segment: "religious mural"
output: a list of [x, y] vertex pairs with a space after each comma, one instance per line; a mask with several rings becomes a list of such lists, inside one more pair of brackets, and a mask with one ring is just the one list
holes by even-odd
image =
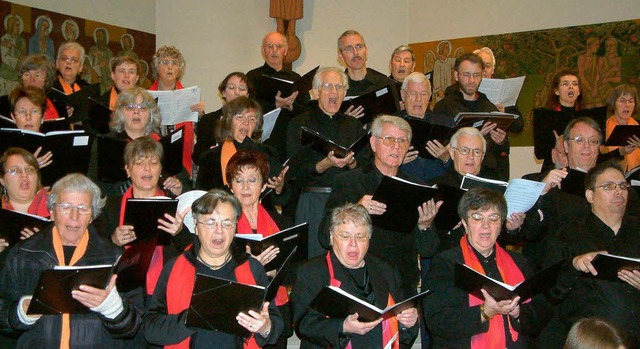
[[[2, 1], [0, 5], [0, 18], [3, 18], [4, 30], [0, 32], [0, 95], [8, 94], [17, 84], [19, 78], [17, 69], [20, 59], [29, 54], [36, 53], [45, 54], [54, 64], [58, 46], [66, 41], [76, 41], [85, 47], [86, 55], [81, 77], [91, 83], [100, 83], [103, 91], [110, 87], [110, 61], [114, 56], [129, 55], [139, 60], [143, 69], [140, 79], [140, 84], [147, 89], [153, 79], [149, 74], [149, 64], [155, 51], [155, 35], [139, 31], [44, 10]], [[148, 81], [148, 86], [143, 84]]]
[[507, 78], [526, 75], [525, 83], [517, 104], [527, 124], [523, 133], [511, 136], [511, 144], [519, 146], [533, 145], [532, 110], [545, 105], [550, 81], [554, 74], [561, 69], [569, 68], [575, 70], [580, 76], [583, 102], [586, 107], [594, 107], [606, 105], [607, 96], [615, 86], [626, 82], [640, 88], [640, 20], [635, 20], [580, 26], [476, 37], [443, 40], [410, 44], [416, 55], [416, 71], [433, 72], [433, 94], [432, 103], [442, 98], [444, 89], [455, 81], [452, 76], [454, 59], [462, 54], [486, 46], [492, 49], [496, 58], [495, 78]]

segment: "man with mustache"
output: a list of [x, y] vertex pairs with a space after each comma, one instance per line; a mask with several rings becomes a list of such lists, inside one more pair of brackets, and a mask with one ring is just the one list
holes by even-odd
[[388, 78], [383, 74], [366, 66], [368, 51], [365, 41], [362, 35], [354, 30], [346, 30], [338, 39], [338, 58], [347, 67], [345, 72], [347, 73], [349, 81], [349, 88], [346, 92], [346, 96], [358, 96], [393, 83], [393, 81]]
[[[453, 118], [460, 112], [491, 112], [498, 111], [497, 107], [482, 93], [478, 91], [483, 76], [484, 64], [482, 60], [477, 54], [467, 53], [456, 59], [454, 67], [454, 77], [457, 82], [446, 90], [445, 97], [434, 106], [434, 113], [443, 114]], [[499, 180], [509, 180], [509, 154], [510, 146], [506, 131], [495, 127], [494, 123], [484, 123], [482, 132], [488, 140], [485, 165], [495, 171]]]

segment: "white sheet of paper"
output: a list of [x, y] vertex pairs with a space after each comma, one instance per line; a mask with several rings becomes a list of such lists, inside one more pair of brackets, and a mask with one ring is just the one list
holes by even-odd
[[525, 80], [525, 76], [507, 79], [499, 79], [483, 78], [479, 90], [479, 91], [485, 94], [490, 101], [495, 104], [501, 103], [506, 107], [513, 106], [515, 105], [522, 88]]
[[175, 125], [182, 122], [198, 122], [198, 113], [190, 111], [191, 106], [200, 102], [201, 90], [198, 86], [193, 86], [184, 89], [168, 91], [148, 91], [153, 97], [158, 99], [157, 103], [162, 115], [162, 125]]
[[524, 213], [531, 209], [535, 204], [540, 196], [545, 186], [545, 183], [517, 178], [515, 178], [510, 180], [509, 184], [504, 195], [505, 199], [507, 202], [508, 216], [515, 212], [520, 212]]
[[266, 141], [270, 136], [272, 132], [279, 115], [281, 111], [281, 108], [277, 108], [263, 115], [263, 129], [261, 139], [262, 142]]

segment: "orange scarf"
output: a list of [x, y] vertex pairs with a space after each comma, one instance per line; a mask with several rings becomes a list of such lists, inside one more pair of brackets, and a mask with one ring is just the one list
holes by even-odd
[[[186, 257], [182, 254], [177, 259], [172, 269], [168, 279], [166, 292], [167, 314], [178, 314], [189, 308], [195, 284], [195, 278], [196, 270], [195, 266], [188, 261]], [[250, 268], [248, 260], [236, 267], [234, 272], [237, 282], [242, 284], [253, 285], [257, 284]], [[168, 349], [188, 349], [190, 346], [190, 336], [179, 343], [165, 346]], [[244, 343], [244, 349], [255, 349], [259, 348], [253, 334]]]
[[[621, 165], [626, 172], [636, 167], [640, 166], [640, 149], [636, 149], [628, 154], [624, 156], [624, 160], [622, 160]], [[618, 120], [614, 117], [616, 116], [612, 116], [607, 119], [606, 124], [606, 135], [605, 139], [608, 139], [616, 125], [619, 125]], [[617, 150], [620, 147], [612, 146], [604, 146], [602, 152], [607, 153]], [[627, 125], [638, 125], [638, 122], [633, 118], [629, 118]]]
[[[70, 349], [70, 315], [65, 313], [62, 316], [60, 347], [62, 349]], [[61, 237], [56, 227], [54, 225], [52, 232], [54, 249], [59, 266], [66, 266], [63, 246]], [[83, 235], [76, 247], [69, 264], [69, 266], [75, 265], [84, 255], [88, 246], [89, 236], [88, 229]]]
[[[382, 347], [386, 348], [390, 341], [395, 340], [391, 346], [391, 348], [395, 349], [399, 349], [399, 339], [397, 336], [399, 333], [399, 326], [397, 316], [394, 316], [382, 321]], [[336, 287], [340, 287], [341, 283], [340, 281], [334, 277], [334, 272], [331, 257], [331, 252], [326, 253], [326, 260], [329, 273], [330, 281], [330, 285]], [[388, 297], [387, 307], [396, 304], [390, 293]], [[351, 341], [349, 342], [345, 349], [352, 349]]]
[[226, 176], [226, 168], [228, 163], [231, 158], [237, 151], [237, 150], [233, 141], [226, 141], [222, 144], [221, 155], [221, 168], [223, 183], [229, 187], [231, 187], [227, 181]]
[[[258, 202], [257, 229], [257, 233], [265, 237], [272, 235], [280, 231], [280, 230], [275, 221], [271, 217], [264, 207]], [[246, 215], [243, 212], [237, 224], [237, 234], [252, 234], [253, 232], [251, 225]], [[277, 306], [281, 306], [287, 303], [289, 299], [286, 287], [280, 285], [275, 298], [275, 302]]]
[[[471, 340], [471, 349], [504, 349], [506, 346], [506, 342], [503, 319], [503, 316], [495, 316], [490, 320], [488, 332], [475, 335]], [[497, 244], [495, 244], [496, 262], [501, 276], [504, 283], [511, 285], [515, 285], [525, 280], [524, 277], [516, 264], [506, 251]], [[486, 275], [483, 268], [472, 248], [468, 243], [466, 236], [463, 236], [460, 240], [460, 244], [465, 264], [481, 274]], [[469, 297], [469, 306], [472, 307], [484, 304], [483, 300], [470, 294]], [[509, 329], [512, 341], [516, 342], [518, 339], [518, 333], [513, 328], [508, 317], [509, 325]]]
[[[153, 295], [155, 288], [164, 264], [163, 258], [164, 256], [164, 249], [162, 245], [156, 245], [146, 276], [146, 291], [147, 295]], [[131, 186], [125, 193], [122, 198], [120, 210], [119, 225], [123, 225], [124, 223], [125, 211], [127, 199], [133, 198], [133, 186]], [[165, 196], [165, 192], [156, 186], [155, 196]], [[125, 248], [129, 248], [129, 246], [125, 246]]]
[[114, 86], [111, 89], [109, 103], [109, 108], [111, 111], [115, 111], [116, 109], [117, 102], [118, 96], [119, 95]]
[[80, 90], [81, 89], [79, 85], [76, 83], [73, 84], [73, 87], [66, 82], [61, 76], [58, 76], [58, 79], [62, 87], [65, 94], [69, 95]]

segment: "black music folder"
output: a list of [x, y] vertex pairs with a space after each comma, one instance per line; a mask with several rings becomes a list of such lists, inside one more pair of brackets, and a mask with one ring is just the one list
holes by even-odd
[[78, 121], [82, 122], [84, 128], [90, 132], [96, 134], [105, 134], [109, 133], [110, 129], [109, 125], [110, 123], [112, 112], [108, 105], [103, 104], [94, 97], [88, 97], [87, 110], [86, 118]]
[[358, 320], [362, 322], [371, 322], [376, 320], [381, 317], [388, 318], [396, 315], [409, 308], [417, 307], [419, 302], [432, 291], [427, 290], [405, 300], [394, 304], [383, 309], [381, 309], [335, 286], [326, 286], [314, 299], [309, 307], [330, 318], [343, 319], [354, 313], [358, 312]]
[[119, 292], [127, 292], [140, 287], [145, 287], [147, 274], [151, 260], [155, 251], [156, 243], [153, 239], [148, 239], [129, 244], [120, 257], [113, 269], [113, 273], [118, 275], [116, 281], [116, 285]]
[[70, 120], [72, 123], [81, 122], [89, 118], [89, 99], [90, 97], [94, 98], [100, 95], [100, 83], [83, 86], [80, 90], [70, 94], [66, 94], [65, 92], [55, 88], [51, 88], [47, 94], [47, 97], [51, 100], [60, 116], [68, 116], [67, 107], [72, 107], [74, 110]]
[[497, 301], [515, 299], [518, 295], [524, 301], [538, 294], [545, 292], [554, 285], [564, 261], [561, 260], [543, 269], [527, 279], [520, 283], [512, 286], [486, 276], [461, 263], [456, 263], [454, 271], [455, 286], [481, 299], [485, 299], [480, 290], [483, 289]]
[[88, 171], [91, 149], [92, 135], [88, 134], [83, 131], [61, 131], [51, 132], [44, 134], [27, 130], [9, 129], [2, 129], [0, 132], [0, 154], [4, 152], [8, 147], [18, 147], [23, 148], [30, 152], [35, 152], [37, 148], [43, 147], [39, 155], [41, 156], [51, 151], [53, 155], [51, 159], [52, 163], [41, 170], [42, 184], [46, 186], [50, 186], [65, 175], [71, 173], [87, 173]]
[[426, 185], [415, 183], [396, 177], [384, 176], [380, 184], [373, 195], [372, 199], [383, 203], [387, 205], [385, 213], [381, 215], [371, 215], [373, 225], [385, 229], [395, 231], [410, 233], [416, 226], [418, 219], [418, 207], [436, 196], [437, 190], [436, 186], [431, 187]]
[[334, 151], [334, 156], [340, 158], [346, 157], [349, 152], [357, 152], [369, 143], [369, 133], [365, 133], [350, 145], [344, 146], [338, 144], [328, 138], [313, 130], [306, 127], [302, 127], [301, 134], [301, 142], [302, 146], [309, 146], [310, 149], [315, 151], [322, 156], [326, 156], [330, 151]]
[[419, 151], [419, 156], [426, 159], [432, 159], [434, 158], [425, 148], [428, 141], [436, 140], [445, 145], [449, 142], [450, 138], [457, 129], [449, 126], [429, 122], [423, 119], [408, 116], [402, 118], [408, 122], [412, 130], [412, 137], [411, 144], [414, 148], [414, 149]]
[[246, 312], [253, 310], [259, 313], [264, 302], [270, 301], [275, 297], [278, 288], [282, 283], [289, 269], [289, 262], [296, 251], [294, 250], [289, 255], [267, 287], [255, 285], [249, 285], [201, 274], [197, 274], [190, 305], [187, 311], [186, 325], [212, 331], [219, 331], [243, 337], [249, 336], [250, 332], [237, 323], [236, 316], [241, 312]]
[[163, 147], [162, 173], [166, 176], [172, 176], [178, 174], [183, 169], [182, 161], [184, 142], [184, 127], [180, 127], [159, 140]]
[[619, 279], [617, 275], [619, 271], [626, 270], [631, 271], [640, 270], [640, 258], [633, 258], [609, 254], [598, 254], [591, 262], [598, 273], [597, 278], [606, 279], [604, 280], [624, 282], [623, 280]]
[[42, 231], [52, 220], [35, 215], [4, 209], [0, 209], [0, 220], [1, 224], [0, 233], [0, 238], [4, 239], [11, 246], [15, 245], [16, 243], [20, 241], [21, 231], [25, 228], [31, 229], [36, 228]]
[[177, 210], [178, 200], [166, 198], [153, 198], [141, 199], [129, 198], [126, 203], [125, 209], [124, 224], [133, 226], [136, 238], [131, 244], [147, 239], [160, 238], [159, 243], [164, 244], [169, 243], [160, 237], [167, 235], [166, 240], [169, 240], [169, 234], [163, 234], [165, 232], [157, 228], [158, 224], [158, 219], [163, 218], [165, 213], [175, 216]]
[[91, 310], [73, 298], [71, 294], [72, 290], [78, 290], [80, 285], [86, 285], [98, 288], [106, 288], [112, 274], [113, 265], [96, 265], [94, 266], [71, 266], [69, 267], [57, 266], [53, 269], [44, 270], [41, 274], [26, 314], [58, 315], [65, 313], [73, 314], [88, 313]]
[[640, 137], [640, 125], [616, 125], [613, 130], [603, 145], [608, 146], [624, 146], [628, 145], [628, 140], [633, 136]]
[[[281, 97], [288, 97], [297, 90], [300, 93], [296, 99], [306, 96], [306, 100], [308, 100], [309, 92], [312, 88], [312, 84], [313, 78], [319, 68], [319, 65], [294, 81], [281, 78], [264, 74], [260, 76], [260, 93], [266, 99], [273, 101], [278, 91], [281, 91]], [[270, 111], [264, 110], [265, 114]]]
[[561, 186], [560, 190], [566, 193], [578, 196], [584, 198], [585, 192], [585, 186], [586, 172], [581, 171], [576, 169], [569, 169], [567, 176], [561, 181]]
[[393, 115], [399, 110], [400, 110], [399, 99], [396, 89], [393, 84], [389, 84], [383, 87], [356, 97], [343, 101], [340, 111], [344, 113], [348, 108], [352, 106], [356, 108], [360, 106], [364, 106], [364, 116], [359, 119], [363, 124], [369, 124], [377, 116], [382, 114]]
[[290, 252], [297, 248], [297, 253], [293, 256], [292, 263], [308, 260], [307, 252], [308, 226], [306, 222], [265, 237], [259, 234], [235, 234], [236, 239], [242, 247], [247, 246], [251, 247], [251, 254], [258, 255], [271, 246], [277, 247], [280, 251], [276, 257], [264, 266], [265, 270], [268, 271], [280, 268], [284, 263]]
[[459, 112], [454, 119], [458, 128], [463, 127], [473, 127], [481, 129], [485, 123], [495, 123], [497, 127], [503, 130], [508, 130], [510, 126], [519, 116], [515, 114], [496, 112]]
[[457, 210], [457, 206], [465, 191], [459, 188], [442, 185], [438, 185], [438, 191], [434, 199], [436, 201], [443, 201], [443, 202], [434, 220], [434, 224], [439, 231], [447, 232], [454, 228], [460, 221]]

